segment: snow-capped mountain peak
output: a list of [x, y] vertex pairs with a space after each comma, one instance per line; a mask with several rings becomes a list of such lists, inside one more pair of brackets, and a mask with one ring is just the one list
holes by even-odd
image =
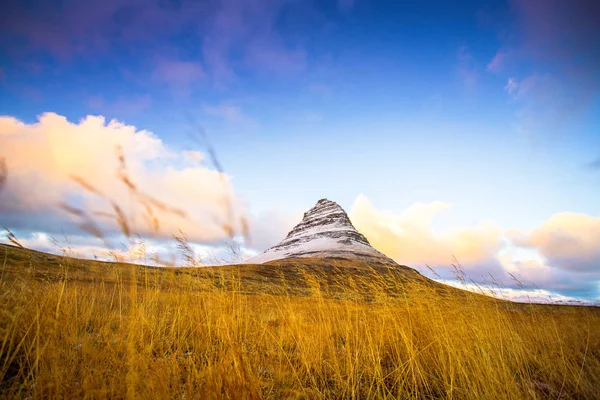
[[320, 199], [316, 205], [305, 213], [302, 221], [291, 230], [283, 241], [260, 254], [246, 261], [246, 263], [262, 263], [274, 260], [299, 257], [330, 257], [353, 258], [382, 262], [388, 264], [395, 264], [395, 262], [373, 248], [365, 237], [355, 229], [343, 208], [336, 203], [327, 199]]

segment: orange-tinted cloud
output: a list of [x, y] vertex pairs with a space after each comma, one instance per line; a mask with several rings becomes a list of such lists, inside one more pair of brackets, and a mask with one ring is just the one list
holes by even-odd
[[514, 242], [518, 245], [537, 249], [550, 265], [566, 270], [583, 272], [587, 271], [600, 270], [600, 217], [595, 217], [584, 214], [569, 212], [564, 212], [555, 214], [529, 233], [511, 233]]
[[[65, 117], [52, 113], [44, 113], [37, 122], [29, 124], [12, 117], [0, 117], [0, 154], [6, 158], [8, 173], [7, 185], [0, 194], [0, 214], [12, 221], [22, 221], [35, 217], [39, 226], [46, 220], [59, 224], [55, 229], [60, 232], [63, 222], [67, 223], [75, 217], [74, 213], [66, 213], [58, 207], [62, 201], [90, 212], [95, 211], [116, 214], [110, 203], [73, 181], [72, 176], [80, 177], [104, 195], [115, 201], [128, 216], [132, 231], [153, 236], [169, 236], [182, 228], [192, 240], [203, 241], [217, 240], [227, 236], [229, 228], [226, 224], [232, 224], [237, 220], [238, 202], [232, 199], [233, 193], [228, 176], [200, 163], [203, 156], [197, 152], [175, 152], [153, 133], [113, 120], [108, 122], [102, 116], [88, 116], [77, 123], [70, 122]], [[135, 191], [130, 190], [119, 173], [121, 167], [118, 148], [124, 157], [127, 177], [136, 187]], [[101, 228], [115, 231], [116, 226], [106, 218], [98, 217]], [[161, 207], [163, 203], [173, 209], [185, 211], [184, 216]], [[158, 220], [159, 232], [154, 232], [156, 226], [150, 222], [155, 216]], [[232, 229], [240, 228], [236, 222]]]
[[352, 206], [349, 216], [357, 229], [364, 234], [373, 246], [400, 263], [417, 267], [426, 264], [439, 266], [450, 265], [455, 257], [465, 266], [487, 263], [492, 259], [500, 247], [501, 230], [497, 227], [490, 223], [483, 223], [477, 226], [459, 228], [437, 235], [432, 228], [432, 222], [436, 215], [450, 208], [449, 204], [440, 202], [424, 203], [415, 203], [400, 214], [393, 214], [376, 209], [364, 195], [359, 195]]
[[[595, 299], [600, 289], [600, 218], [587, 215], [566, 212], [556, 214], [530, 232], [514, 231], [505, 231], [489, 222], [469, 227], [458, 227], [438, 234], [432, 226], [435, 216], [450, 209], [450, 205], [439, 201], [428, 203], [415, 203], [398, 214], [382, 211], [373, 206], [364, 195], [359, 195], [352, 206], [349, 216], [357, 229], [364, 234], [373, 246], [398, 262], [420, 269], [429, 276], [434, 277], [422, 267], [427, 264], [433, 267], [443, 279], [454, 279], [452, 269], [444, 268], [452, 265], [454, 256], [462, 266], [468, 278], [472, 278], [486, 286], [493, 279], [487, 274], [492, 274], [494, 281], [516, 295], [531, 295], [547, 302], [549, 292]], [[517, 278], [519, 282], [515, 281], [509, 274]]]

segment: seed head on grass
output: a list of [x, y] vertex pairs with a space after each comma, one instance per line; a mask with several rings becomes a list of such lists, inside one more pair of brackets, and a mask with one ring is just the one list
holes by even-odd
[[3, 227], [6, 232], [7, 238], [9, 241], [10, 242], [16, 246], [21, 247], [19, 248], [24, 248], [24, 247], [18, 240], [12, 231], [10, 231], [7, 227]]

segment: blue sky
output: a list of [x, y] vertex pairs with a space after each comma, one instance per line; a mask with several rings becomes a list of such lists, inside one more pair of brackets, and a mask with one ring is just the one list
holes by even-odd
[[[424, 2], [326, 1], [138, 1], [114, 0], [93, 5], [72, 1], [28, 1], [6, 6], [0, 21], [0, 113], [13, 125], [41, 131], [62, 122], [39, 122], [42, 113], [53, 113], [76, 125], [90, 114], [153, 133], [168, 150], [179, 154], [192, 149], [208, 155], [206, 147], [190, 138], [189, 132], [205, 129], [236, 195], [260, 231], [253, 252], [277, 241], [299, 214], [324, 196], [340, 203], [347, 211], [355, 208], [361, 195], [385, 215], [400, 215], [416, 203], [453, 205], [427, 226], [434, 235], [488, 222], [502, 230], [503, 243], [509, 231], [551, 230], [520, 242], [548, 272], [573, 273], [561, 264], [567, 255], [552, 253], [549, 238], [568, 231], [569, 240], [582, 244], [581, 261], [569, 256], [569, 264], [600, 262], [600, 253], [562, 225], [542, 228], [554, 215], [566, 212], [585, 215], [583, 231], [600, 242], [600, 55], [595, 1], [578, 0], [567, 5], [560, 1]], [[4, 206], [3, 216], [18, 227], [36, 211], [36, 220], [61, 221], [54, 213], [32, 204], [30, 211]], [[16, 150], [6, 156], [9, 173], [58, 177], [48, 172], [62, 163], [52, 159], [37, 167], [12, 163]], [[141, 157], [147, 171], [184, 169], [177, 156], [154, 160]], [[50, 225], [22, 224], [22, 236], [45, 232]], [[16, 205], [23, 194], [9, 183], [4, 192]], [[595, 267], [572, 279], [599, 282], [600, 275], [593, 275]], [[23, 148], [10, 143], [6, 135], [0, 153]], [[198, 243], [216, 241], [218, 235], [198, 235]], [[473, 264], [498, 265], [497, 253], [490, 262], [477, 258]], [[74, 194], [56, 182], [56, 191], [68, 197]], [[597, 287], [586, 287], [586, 297], [598, 297]], [[426, 254], [408, 261], [426, 263]], [[581, 289], [561, 292], [583, 296]], [[214, 169], [210, 162], [204, 162], [204, 169]], [[402, 248], [395, 257], [402, 263]]]

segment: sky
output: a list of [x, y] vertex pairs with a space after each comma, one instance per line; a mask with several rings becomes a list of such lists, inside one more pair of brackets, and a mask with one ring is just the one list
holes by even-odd
[[427, 272], [430, 265], [444, 281], [453, 282], [452, 263], [460, 262], [468, 276], [478, 282], [493, 278], [514, 298], [532, 295], [562, 299], [600, 300], [600, 50], [599, 2], [592, 0], [553, 0], [380, 2], [365, 0], [311, 1], [289, 0], [207, 1], [185, 0], [111, 0], [93, 3], [64, 0], [30, 0], [3, 4], [0, 16], [0, 208], [0, 222], [28, 247], [52, 252], [67, 247], [83, 257], [130, 254], [143, 240], [145, 250], [168, 257], [178, 250], [173, 235], [185, 236], [199, 254], [225, 258], [228, 242], [239, 244], [242, 259], [278, 243], [321, 197], [338, 202], [373, 246], [399, 262]]

